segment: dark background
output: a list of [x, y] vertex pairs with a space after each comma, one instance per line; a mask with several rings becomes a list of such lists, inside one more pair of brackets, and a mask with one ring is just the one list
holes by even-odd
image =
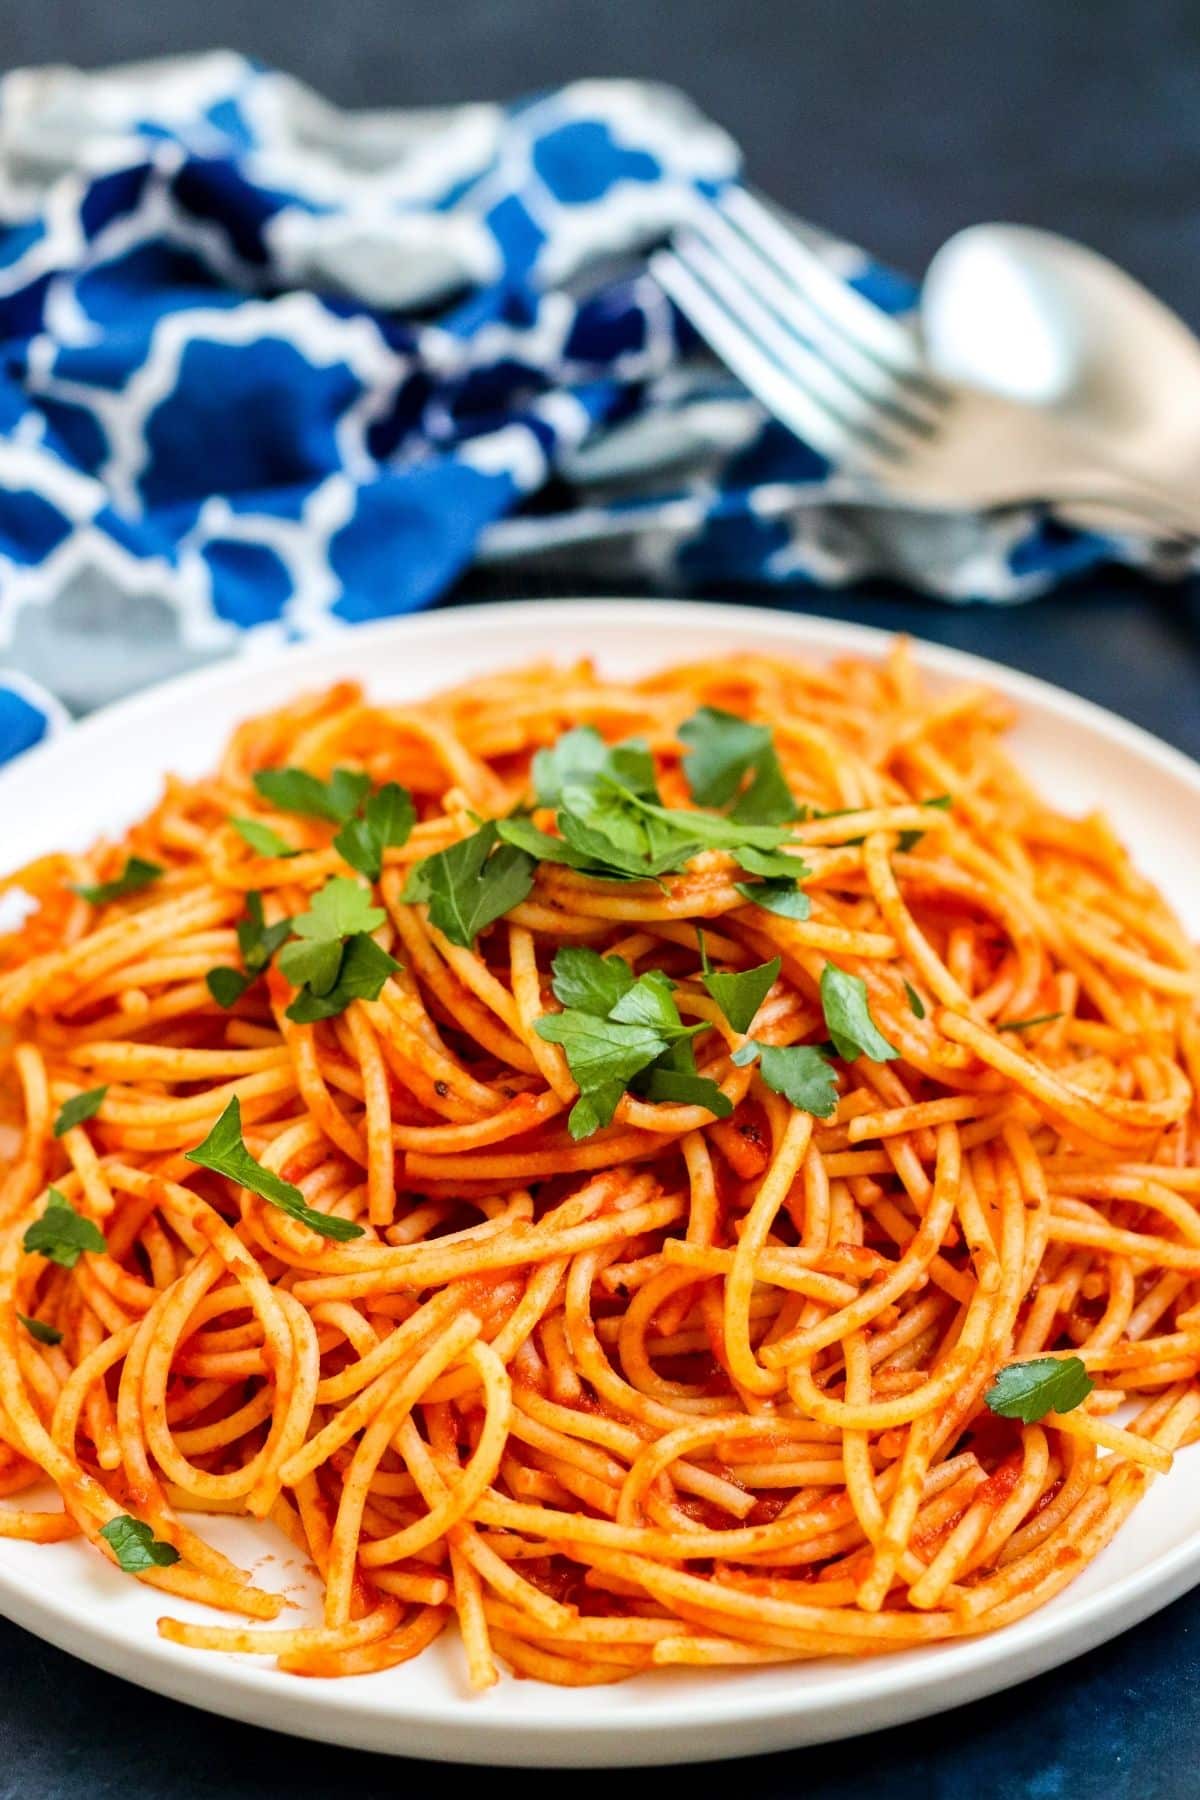
[[[950, 232], [972, 221], [1000, 217], [1062, 230], [1116, 257], [1200, 328], [1200, 3], [1196, 0], [632, 0], [447, 0], [416, 6], [405, 0], [258, 0], [252, 8], [227, 0], [118, 0], [84, 9], [68, 0], [0, 0], [0, 43], [6, 66], [65, 60], [86, 64], [226, 44], [291, 70], [341, 104], [430, 104], [515, 94], [581, 75], [646, 75], [678, 83], [743, 142], [751, 177], [793, 208], [916, 273]], [[691, 1771], [684, 1777], [695, 1800], [715, 1800], [740, 1781], [761, 1798], [928, 1800], [1182, 1800], [1200, 1794], [1200, 1600], [1186, 1599], [1117, 1642], [1006, 1694], [922, 1723], [842, 1745]], [[169, 1800], [346, 1794], [369, 1800], [409, 1787], [420, 1795], [445, 1778], [431, 1768], [285, 1740], [192, 1712], [90, 1670], [0, 1621], [0, 1800]], [[956, 609], [871, 586], [789, 602], [797, 607], [903, 628], [1026, 668], [1099, 700], [1200, 757], [1200, 583], [1156, 589], [1120, 575], [1088, 582], [1027, 608]], [[464, 583], [472, 595], [529, 592], [516, 571]], [[533, 1800], [562, 1793], [561, 1775], [512, 1776]], [[611, 1774], [570, 1775], [578, 1800], [610, 1792]], [[637, 1793], [658, 1791], [663, 1776], [619, 1777]]]

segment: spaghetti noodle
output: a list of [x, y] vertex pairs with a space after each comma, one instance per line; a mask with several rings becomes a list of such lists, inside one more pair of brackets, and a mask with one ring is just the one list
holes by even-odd
[[[63, 1509], [0, 1508], [0, 1534], [51, 1542], [75, 1534], [161, 1592], [241, 1614], [244, 1624], [159, 1621], [173, 1642], [277, 1657], [282, 1669], [325, 1677], [386, 1668], [414, 1657], [456, 1617], [472, 1684], [490, 1685], [497, 1666], [566, 1686], [613, 1681], [658, 1665], [742, 1665], [885, 1650], [998, 1628], [1046, 1602], [1098, 1553], [1175, 1450], [1200, 1436], [1200, 972], [1194, 947], [1100, 819], [1055, 814], [1004, 756], [1008, 708], [983, 690], [930, 695], [901, 643], [886, 662], [811, 667], [747, 656], [618, 685], [584, 665], [503, 673], [406, 708], [374, 705], [346, 684], [241, 726], [211, 779], [175, 781], [123, 845], [45, 858], [8, 879], [37, 903], [0, 951], [0, 1490], [15, 1497], [49, 1476]], [[204, 1539], [204, 1513], [269, 1519], [312, 1561], [324, 1584], [324, 1623], [303, 1627]], [[733, 755], [701, 804], [687, 758], [701, 715]], [[701, 840], [651, 880], [603, 862], [656, 853], [691, 813]], [[530, 764], [583, 725], [581, 767], [558, 755], [558, 818]], [[595, 801], [596, 757], [631, 739], [643, 750]], [[584, 1038], [598, 1030], [617, 1075], [584, 1076]], [[454, 929], [438, 885], [461, 845]], [[783, 829], [737, 826], [780, 805]]]

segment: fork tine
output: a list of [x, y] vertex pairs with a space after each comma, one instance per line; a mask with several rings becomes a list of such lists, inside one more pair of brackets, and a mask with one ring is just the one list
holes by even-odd
[[844, 420], [796, 380], [791, 371], [778, 363], [702, 280], [701, 276], [674, 252], [660, 251], [650, 258], [651, 273], [709, 347], [762, 403], [768, 412], [834, 464], [844, 464], [872, 477], [898, 455], [890, 445], [878, 451], [854, 434]]
[[[780, 414], [779, 385], [786, 381], [794, 396], [803, 395], [810, 409], [819, 408], [837, 444], [836, 457], [864, 466], [868, 450], [878, 457], [898, 462], [908, 454], [905, 423], [882, 412], [875, 403], [845, 382], [820, 356], [784, 328], [738, 273], [700, 239], [683, 232], [676, 237], [673, 254], [679, 266], [692, 280], [690, 305], [679, 302], [701, 334], [731, 365], [734, 354], [755, 364], [755, 382], [742, 375], [770, 410]], [[703, 325], [693, 311], [700, 305], [706, 310]]]
[[945, 390], [929, 375], [919, 348], [911, 333], [829, 269], [822, 258], [782, 223], [756, 196], [741, 188], [728, 189], [718, 204], [723, 215], [797, 286], [826, 320], [898, 379], [907, 380], [940, 400]]
[[832, 323], [806, 293], [756, 242], [736, 228], [717, 205], [703, 204], [694, 215], [693, 228], [727, 266], [737, 271], [754, 293], [775, 314], [780, 324], [810, 348], [864, 399], [892, 415], [897, 423], [921, 434], [930, 434], [937, 427], [939, 404], [924, 387], [903, 379], [885, 366], [841, 327]]

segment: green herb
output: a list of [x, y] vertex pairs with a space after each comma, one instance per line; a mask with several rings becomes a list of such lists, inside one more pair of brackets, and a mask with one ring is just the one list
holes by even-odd
[[410, 873], [402, 898], [407, 902], [428, 904], [430, 921], [451, 943], [470, 949], [478, 934], [527, 898], [534, 882], [534, 857], [509, 841], [497, 847], [500, 829], [496, 821], [488, 821], [472, 835], [416, 864]]
[[93, 886], [76, 885], [73, 890], [94, 905], [98, 906], [139, 891], [157, 880], [164, 872], [162, 865], [130, 855], [121, 874], [113, 880]]
[[610, 1123], [617, 1105], [632, 1078], [652, 1064], [667, 1046], [650, 1026], [610, 1021], [588, 1012], [568, 1011], [543, 1016], [534, 1023], [540, 1037], [564, 1048], [570, 1073], [581, 1091], [567, 1122], [573, 1138], [579, 1139]]
[[22, 1241], [24, 1252], [39, 1253], [63, 1268], [74, 1269], [83, 1251], [100, 1254], [107, 1253], [107, 1243], [95, 1223], [77, 1213], [63, 1194], [56, 1187], [49, 1187], [46, 1207], [41, 1216], [27, 1228]]
[[781, 1094], [794, 1106], [819, 1118], [828, 1118], [835, 1112], [838, 1099], [834, 1072], [825, 1052], [817, 1046], [775, 1047], [750, 1040], [733, 1053], [732, 1062], [743, 1067], [757, 1060], [764, 1081], [772, 1090]]
[[388, 783], [369, 796], [364, 803], [361, 816], [350, 818], [333, 840], [333, 846], [353, 868], [373, 881], [378, 880], [382, 871], [384, 851], [389, 847], [398, 847], [407, 842], [416, 821], [416, 811], [411, 795], [407, 789], [395, 783]]
[[746, 823], [780, 824], [797, 818], [798, 807], [788, 788], [768, 727], [754, 724], [719, 709], [703, 707], [680, 726], [678, 736], [690, 748], [682, 767], [696, 805], [721, 808], [734, 801], [730, 817]]
[[287, 1009], [287, 1016], [295, 1022], [308, 1023], [338, 1015], [354, 1000], [377, 1000], [387, 977], [400, 969], [400, 963], [379, 947], [369, 935], [360, 932], [345, 941], [334, 981], [328, 989], [319, 993], [306, 985]]
[[209, 992], [214, 1001], [225, 1010], [231, 1009], [255, 980], [255, 976], [244, 973], [230, 966], [217, 966], [206, 973], [205, 980]]
[[237, 925], [237, 937], [245, 969], [252, 974], [260, 973], [266, 967], [274, 953], [290, 934], [292, 929], [292, 920], [285, 917], [269, 927], [265, 925], [261, 893], [251, 890], [245, 897], [247, 914]]
[[610, 1123], [618, 1103], [627, 1089], [650, 1101], [704, 1106], [717, 1117], [728, 1116], [732, 1105], [716, 1083], [697, 1074], [691, 1040], [704, 1026], [684, 1026], [673, 999], [672, 984], [661, 971], [651, 970], [636, 979], [623, 960], [578, 947], [563, 947], [554, 958], [552, 987], [566, 1011], [542, 1016], [534, 1025], [540, 1036], [563, 1047], [570, 1072], [581, 1092], [567, 1120], [572, 1137], [579, 1139]]
[[65, 1102], [58, 1114], [53, 1127], [54, 1138], [60, 1138], [69, 1130], [91, 1118], [98, 1112], [108, 1090], [107, 1084], [75, 1094]]
[[904, 988], [910, 1009], [916, 1018], [923, 1020], [926, 1016], [926, 1008], [919, 994], [911, 984], [905, 981]]
[[208, 972], [205, 978], [209, 992], [216, 1003], [227, 1010], [233, 1007], [269, 962], [271, 957], [292, 931], [292, 920], [285, 917], [269, 927], [265, 925], [261, 893], [252, 890], [245, 895], [246, 915], [237, 923], [237, 936], [245, 973], [229, 966], [218, 966]]
[[299, 850], [291, 845], [278, 833], [270, 827], [257, 820], [241, 817], [230, 817], [229, 823], [255, 853], [268, 857], [290, 858], [300, 854]]
[[[917, 829], [906, 829], [899, 834], [897, 848], [900, 853], [909, 853], [925, 835], [924, 831]], [[948, 793], [929, 798], [918, 803], [924, 806], [948, 811], [953, 806], [953, 797]]]
[[[540, 860], [557, 862], [605, 880], [655, 880], [683, 870], [691, 859], [707, 849], [724, 849], [742, 861], [744, 851], [772, 852], [788, 839], [785, 831], [764, 821], [766, 813], [780, 810], [772, 799], [773, 781], [769, 774], [746, 790], [746, 814], [736, 806], [732, 814], [666, 808], [660, 803], [652, 754], [645, 744], [635, 739], [609, 747], [592, 727], [582, 727], [566, 734], [552, 750], [540, 752], [534, 760], [533, 779], [540, 803], [557, 807], [558, 838], [541, 831], [525, 818], [500, 821], [498, 834], [508, 844]], [[797, 860], [777, 858], [766, 874], [793, 879], [807, 872]], [[785, 817], [795, 810], [788, 795]]]
[[326, 783], [306, 770], [288, 767], [259, 770], [253, 775], [253, 782], [257, 792], [282, 811], [317, 817], [340, 824], [352, 817], [370, 790], [370, 778], [366, 773], [342, 767], [334, 770]]
[[586, 784], [605, 764], [609, 755], [608, 747], [593, 727], [580, 727], [572, 730], [563, 735], [552, 748], [537, 752], [533, 760], [532, 775], [537, 799], [542, 806], [555, 807], [560, 803], [564, 786], [570, 784]]
[[985, 1403], [992, 1412], [1006, 1418], [1016, 1418], [1027, 1424], [1035, 1423], [1051, 1412], [1066, 1413], [1078, 1407], [1095, 1386], [1082, 1361], [1075, 1355], [1063, 1357], [1045, 1356], [1026, 1361], [1008, 1364], [998, 1371], [994, 1382], [985, 1395]]
[[180, 1552], [171, 1544], [155, 1539], [149, 1526], [127, 1514], [116, 1516], [100, 1529], [100, 1534], [113, 1549], [118, 1565], [124, 1572], [139, 1573], [154, 1567], [168, 1567], [180, 1561]]
[[862, 978], [847, 973], [828, 961], [822, 972], [820, 991], [825, 1020], [836, 1054], [849, 1062], [862, 1055], [877, 1062], [895, 1059], [899, 1053], [880, 1033], [871, 1016], [868, 1005], [866, 985]]
[[776, 915], [802, 921], [807, 920], [812, 912], [810, 896], [792, 880], [769, 880], [753, 884], [735, 883], [736, 891], [746, 900]]
[[295, 940], [287, 944], [279, 956], [279, 970], [302, 991], [287, 1009], [287, 1017], [305, 1024], [340, 1014], [353, 999], [377, 999], [387, 976], [399, 968], [399, 963], [379, 947], [369, 934], [386, 920], [386, 912], [372, 904], [369, 891], [348, 877], [333, 877], [311, 898], [309, 910], [290, 921]]
[[56, 1345], [62, 1342], [63, 1333], [55, 1327], [43, 1321], [28, 1317], [17, 1311], [16, 1318], [36, 1341], [46, 1345]]
[[766, 963], [741, 972], [713, 971], [710, 966], [702, 934], [698, 932], [703, 969], [703, 984], [732, 1027], [739, 1032], [746, 1032], [781, 969], [781, 958], [777, 956]]
[[1063, 1011], [1057, 1011], [1015, 1020], [1005, 1021], [996, 1026], [996, 1031], [1023, 1031], [1059, 1020], [1064, 1016]]
[[341, 1243], [363, 1236], [363, 1228], [350, 1221], [322, 1213], [308, 1206], [299, 1189], [263, 1167], [251, 1156], [243, 1141], [239, 1099], [234, 1096], [206, 1138], [193, 1150], [186, 1153], [186, 1159], [227, 1178], [264, 1199], [322, 1236]]
[[588, 949], [565, 946], [555, 954], [551, 989], [565, 1008], [583, 1011], [605, 1019], [634, 984], [635, 978], [628, 964], [619, 956], [602, 956]]

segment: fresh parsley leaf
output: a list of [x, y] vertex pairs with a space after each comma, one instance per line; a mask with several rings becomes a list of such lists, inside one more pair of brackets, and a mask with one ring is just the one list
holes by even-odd
[[734, 800], [730, 817], [743, 823], [773, 825], [796, 819], [798, 811], [774, 749], [771, 730], [715, 708], [703, 707], [682, 724], [677, 735], [691, 748], [682, 765], [692, 797], [700, 806], [723, 807]]
[[257, 820], [243, 817], [231, 817], [228, 822], [250, 848], [262, 856], [277, 858], [291, 858], [301, 853], [298, 849], [288, 844], [286, 840], [272, 828]]
[[108, 1089], [106, 1084], [90, 1090], [77, 1093], [67, 1100], [60, 1110], [53, 1126], [53, 1136], [59, 1139], [69, 1130], [81, 1124], [95, 1115], [102, 1104]]
[[910, 1009], [916, 1018], [923, 1020], [926, 1016], [926, 1008], [919, 994], [909, 982], [905, 981], [904, 986], [906, 995]]
[[370, 778], [366, 773], [345, 768], [335, 768], [327, 783], [303, 769], [287, 767], [258, 770], [253, 777], [253, 783], [258, 793], [282, 811], [317, 817], [339, 824], [351, 818], [361, 805], [370, 789]]
[[1062, 1010], [1029, 1017], [1022, 1019], [1005, 1021], [996, 1026], [996, 1031], [1023, 1031], [1056, 1021], [1064, 1016]]
[[258, 1163], [250, 1154], [243, 1143], [239, 1099], [234, 1095], [206, 1138], [194, 1149], [186, 1153], [186, 1159], [218, 1174], [251, 1191], [324, 1237], [341, 1242], [363, 1236], [363, 1228], [350, 1221], [322, 1213], [308, 1206], [300, 1190]]
[[[900, 853], [909, 853], [926, 834], [920, 829], [906, 829], [899, 834], [897, 848]], [[921, 805], [948, 811], [954, 803], [951, 794], [943, 794], [921, 801]]]
[[63, 1338], [62, 1331], [44, 1321], [26, 1316], [17, 1311], [16, 1317], [21, 1324], [36, 1341], [51, 1346], [61, 1343]]
[[40, 1253], [59, 1266], [68, 1269], [74, 1269], [83, 1251], [100, 1254], [107, 1253], [106, 1240], [94, 1222], [78, 1214], [60, 1190], [50, 1186], [46, 1206], [41, 1216], [27, 1228], [22, 1241], [23, 1250], [28, 1253]]
[[452, 943], [470, 949], [478, 934], [527, 898], [534, 882], [535, 858], [510, 842], [498, 846], [499, 826], [490, 820], [472, 835], [413, 866], [402, 897], [408, 903], [428, 903], [430, 921]]
[[1077, 1409], [1095, 1385], [1081, 1360], [1072, 1355], [1061, 1358], [1046, 1356], [1002, 1366], [984, 1397], [988, 1409], [1002, 1417], [1018, 1419], [1027, 1424], [1035, 1423], [1051, 1412], [1065, 1413]]
[[811, 901], [809, 895], [792, 880], [767, 880], [753, 884], [735, 883], [736, 891], [746, 900], [776, 915], [801, 921], [807, 920], [811, 914]]
[[565, 733], [551, 748], [538, 751], [533, 759], [532, 770], [533, 783], [538, 801], [542, 806], [555, 807], [560, 803], [564, 785], [586, 783], [605, 765], [610, 749], [594, 727], [579, 727]]
[[739, 1032], [746, 1032], [781, 969], [781, 958], [777, 956], [766, 963], [744, 971], [712, 971], [701, 935], [700, 942], [703, 967], [703, 984], [732, 1027]]
[[618, 1103], [628, 1088], [649, 1101], [704, 1105], [717, 1116], [727, 1116], [731, 1105], [715, 1083], [697, 1074], [691, 1039], [706, 1026], [682, 1024], [669, 978], [653, 969], [636, 978], [619, 957], [603, 957], [585, 948], [566, 946], [557, 953], [553, 967], [553, 990], [566, 1009], [563, 1013], [545, 1015], [534, 1023], [539, 1036], [562, 1047], [580, 1095], [567, 1121], [573, 1138], [579, 1139], [610, 1123]]
[[591, 1013], [598, 1017], [605, 1018], [634, 984], [635, 978], [628, 964], [619, 956], [603, 956], [585, 947], [564, 946], [556, 954], [553, 967], [552, 990], [564, 1007]]
[[668, 1047], [654, 1030], [643, 1024], [613, 1022], [588, 1012], [571, 1011], [543, 1016], [535, 1021], [535, 1029], [542, 1038], [563, 1047], [570, 1072], [581, 1093], [568, 1119], [568, 1127], [575, 1140], [609, 1124], [630, 1079], [648, 1066]]
[[337, 980], [342, 963], [344, 939], [338, 936], [292, 941], [280, 952], [279, 967], [286, 978], [298, 987], [308, 987], [314, 995], [327, 994]]
[[319, 992], [307, 984], [287, 1009], [287, 1016], [296, 1022], [309, 1023], [340, 1014], [354, 999], [377, 1000], [387, 978], [401, 967], [400, 963], [379, 947], [369, 934], [357, 933], [348, 938], [340, 949], [340, 956], [335, 976], [330, 986]]
[[292, 929], [292, 919], [285, 918], [270, 926], [265, 926], [261, 893], [251, 890], [245, 897], [247, 914], [237, 925], [237, 938], [245, 969], [252, 974], [257, 974], [266, 967], [274, 953], [290, 934]]
[[333, 840], [334, 847], [352, 867], [373, 881], [381, 876], [385, 848], [401, 846], [407, 842], [416, 821], [416, 809], [409, 790], [395, 783], [387, 783], [367, 798], [360, 817], [350, 818]]
[[684, 1027], [673, 997], [672, 983], [661, 970], [649, 970], [639, 977], [611, 1009], [609, 1017], [620, 1023], [644, 1024], [669, 1043], [678, 1037], [692, 1034], [703, 1029], [703, 1025]]
[[772, 1090], [781, 1094], [794, 1106], [819, 1118], [828, 1118], [835, 1112], [838, 1098], [834, 1072], [825, 1051], [816, 1046], [776, 1047], [749, 1040], [734, 1053], [732, 1061], [741, 1067], [758, 1060], [763, 1080]]
[[156, 881], [164, 872], [162, 865], [134, 856], [129, 856], [121, 874], [112, 880], [94, 886], [76, 885], [73, 890], [94, 905], [102, 905], [139, 891]]
[[825, 1021], [837, 1055], [846, 1060], [854, 1060], [862, 1054], [877, 1062], [895, 1059], [899, 1053], [880, 1033], [871, 1016], [868, 1005], [866, 985], [862, 978], [847, 973], [831, 962], [827, 962], [822, 972], [820, 991]]
[[127, 1514], [121, 1514], [100, 1528], [100, 1534], [112, 1548], [119, 1566], [124, 1572], [139, 1573], [154, 1567], [168, 1567], [180, 1561], [180, 1552], [171, 1544], [155, 1539], [149, 1526]]
[[718, 1118], [729, 1117], [734, 1109], [732, 1103], [716, 1082], [694, 1073], [681, 1072], [655, 1064], [637, 1082], [638, 1096], [654, 1103], [702, 1106]]
[[231, 1009], [254, 982], [255, 977], [230, 966], [217, 966], [207, 972], [205, 982], [212, 999], [225, 1010]]
[[385, 922], [386, 914], [382, 909], [373, 905], [369, 891], [358, 882], [348, 877], [333, 877], [311, 897], [308, 911], [291, 919], [291, 931], [298, 937], [311, 941], [340, 938], [353, 933], [374, 931]]

